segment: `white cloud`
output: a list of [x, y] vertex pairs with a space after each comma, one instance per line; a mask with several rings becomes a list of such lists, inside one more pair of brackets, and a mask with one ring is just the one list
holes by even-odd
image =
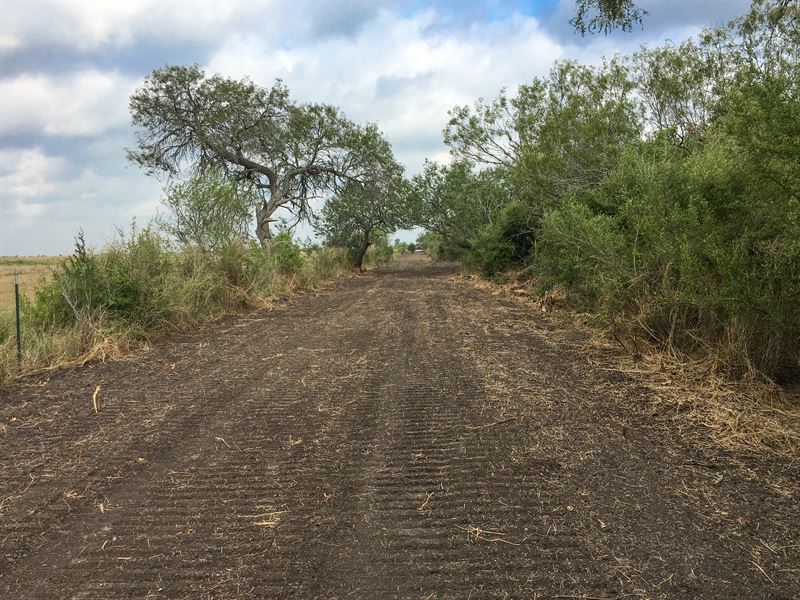
[[174, 1], [167, 2], [88, 0], [54, 1], [5, 0], [3, 10], [4, 29], [13, 31], [18, 46], [54, 44], [86, 52], [106, 46], [121, 47], [132, 45], [142, 38], [181, 40], [202, 40], [216, 37], [233, 23], [248, 22], [248, 15], [255, 11], [262, 12], [270, 6], [265, 2], [200, 2], [190, 3]]
[[421, 167], [421, 157], [441, 152], [441, 130], [447, 119], [447, 111], [457, 104], [471, 103], [480, 96], [494, 96], [503, 85], [513, 87], [547, 71], [555, 60], [564, 55], [564, 49], [544, 32], [535, 18], [515, 16], [505, 21], [478, 23], [464, 30], [437, 30], [431, 27], [442, 19], [433, 10], [402, 19], [384, 10], [372, 24], [350, 39], [328, 38], [287, 50], [273, 45], [267, 40], [253, 36], [228, 40], [209, 61], [206, 71], [236, 77], [249, 77], [263, 85], [271, 85], [275, 78], [283, 78], [296, 98], [305, 101], [323, 101], [338, 105], [354, 120], [377, 122], [395, 146], [399, 158], [413, 171]]
[[17, 221], [30, 221], [44, 212], [45, 207], [45, 203], [26, 202], [18, 198], [14, 202], [14, 206], [12, 210], [12, 214]]
[[[57, 191], [57, 181], [63, 174], [66, 162], [58, 157], [48, 156], [38, 149], [28, 149], [16, 150], [2, 149], [0, 153], [0, 213], [4, 230], [6, 224], [22, 227], [29, 225], [44, 212], [46, 204], [40, 200]], [[8, 236], [7, 232], [3, 231], [3, 237]]]
[[82, 228], [91, 244], [101, 245], [114, 237], [116, 225], [124, 226], [134, 218], [143, 225], [155, 214], [160, 196], [160, 183], [133, 170], [128, 170], [119, 139], [113, 138], [108, 143], [96, 143], [85, 156], [91, 157], [88, 164], [46, 154], [39, 149], [0, 149], [0, 253], [24, 254], [61, 253], [70, 250], [77, 231]]
[[139, 83], [141, 79], [93, 70], [56, 77], [26, 74], [0, 81], [0, 134], [35, 133], [58, 136], [79, 136], [96, 135], [115, 127], [124, 127], [128, 117], [127, 106], [129, 97]]
[[5, 33], [0, 33], [0, 51], [12, 50], [19, 47], [21, 44], [19, 38], [13, 35]]
[[63, 176], [66, 164], [65, 160], [58, 157], [48, 156], [39, 149], [2, 149], [0, 153], [0, 195], [5, 199], [11, 199], [15, 202], [21, 202], [26, 199], [43, 197], [56, 191], [58, 179]]

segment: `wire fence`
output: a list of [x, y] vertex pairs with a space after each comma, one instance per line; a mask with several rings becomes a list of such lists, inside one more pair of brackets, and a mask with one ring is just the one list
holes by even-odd
[[20, 302], [22, 295], [36, 289], [37, 283], [47, 275], [40, 270], [31, 270], [27, 271], [12, 269], [5, 269], [0, 274], [2, 281], [0, 285], [0, 311], [7, 311], [11, 313], [15, 322], [15, 331], [17, 362], [20, 363], [22, 358], [21, 345], [21, 325]]
[[0, 273], [0, 311], [14, 311], [15, 300], [14, 279], [15, 273], [19, 278], [19, 290], [20, 296], [32, 296], [37, 286], [43, 279], [47, 279], [50, 275], [49, 270], [45, 269], [27, 269], [23, 270], [3, 269]]

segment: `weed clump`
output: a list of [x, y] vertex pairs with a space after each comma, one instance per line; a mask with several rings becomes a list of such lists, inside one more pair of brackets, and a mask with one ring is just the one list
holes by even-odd
[[287, 231], [279, 233], [268, 248], [236, 238], [228, 240], [211, 251], [195, 244], [176, 247], [167, 237], [150, 227], [139, 230], [134, 225], [129, 232], [119, 232], [118, 238], [101, 252], [95, 252], [87, 246], [82, 232], [77, 236], [74, 251], [55, 268], [51, 278], [40, 283], [31, 298], [22, 297], [23, 361], [17, 366], [13, 319], [0, 320], [0, 381], [6, 381], [18, 373], [72, 362], [110, 358], [159, 334], [184, 329], [224, 314], [267, 305], [271, 297], [302, 287], [315, 287], [347, 270], [345, 252], [337, 248], [302, 248]]

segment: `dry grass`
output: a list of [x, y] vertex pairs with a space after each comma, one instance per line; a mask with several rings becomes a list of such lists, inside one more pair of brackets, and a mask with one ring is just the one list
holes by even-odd
[[[119, 359], [134, 350], [148, 348], [149, 341], [171, 332], [197, 326], [226, 314], [271, 309], [276, 302], [285, 300], [303, 289], [314, 293], [332, 284], [337, 278], [354, 274], [346, 265], [340, 249], [324, 248], [307, 257], [301, 269], [294, 274], [283, 274], [277, 269], [266, 270], [247, 288], [229, 285], [224, 289], [225, 301], [209, 297], [210, 290], [219, 291], [219, 274], [204, 270], [199, 277], [184, 279], [171, 307], [171, 328], [159, 331], [147, 331], [144, 340], [141, 331], [108, 320], [102, 311], [79, 320], [72, 326], [45, 331], [23, 326], [22, 361], [16, 364], [16, 340], [13, 333], [0, 342], [0, 385], [21, 377], [66, 367]], [[61, 258], [57, 257], [0, 257], [4, 285], [10, 289], [10, 304], [7, 312], [0, 303], [0, 325], [13, 330], [13, 273], [18, 270], [29, 276], [21, 282], [23, 293], [31, 294], [37, 283], [48, 277]]]
[[652, 391], [653, 412], [671, 411], [677, 419], [683, 419], [699, 425], [708, 431], [713, 443], [728, 450], [757, 455], [776, 455], [792, 460], [800, 456], [800, 386], [784, 387], [754, 376], [738, 381], [728, 379], [718, 368], [719, 362], [712, 354], [698, 359], [683, 354], [672, 348], [664, 349], [639, 339], [634, 342], [616, 337], [610, 329], [598, 327], [593, 316], [568, 311], [562, 291], [543, 297], [535, 296], [531, 282], [511, 279], [510, 283], [496, 284], [474, 275], [461, 275], [458, 280], [501, 297], [526, 305], [533, 315], [537, 314], [549, 319], [555, 318], [585, 332], [589, 338], [582, 350], [591, 354], [590, 360], [600, 368], [618, 370], [629, 376], [636, 383]]
[[701, 425], [709, 431], [717, 444], [731, 451], [782, 456], [791, 459], [800, 455], [800, 402], [796, 390], [779, 386], [771, 382], [755, 379], [744, 381], [730, 381], [718, 372], [713, 357], [695, 361], [676, 351], [645, 348], [639, 359], [627, 354], [620, 354], [619, 369], [654, 391], [655, 402], [673, 411], [676, 417], [682, 417]]
[[100, 322], [83, 321], [68, 328], [45, 332], [26, 330], [23, 334], [23, 354], [21, 366], [16, 363], [16, 342], [13, 336], [0, 343], [0, 383], [5, 383], [19, 377], [38, 374], [62, 368], [119, 359], [134, 348], [145, 349], [148, 345], [146, 341], [137, 340], [123, 332], [107, 330]]
[[37, 257], [0, 257], [0, 311], [13, 311], [15, 302], [14, 291], [14, 272], [20, 272], [20, 289], [21, 293], [30, 297], [35, 289], [37, 283], [49, 277], [52, 270], [63, 257], [57, 257], [39, 256]]

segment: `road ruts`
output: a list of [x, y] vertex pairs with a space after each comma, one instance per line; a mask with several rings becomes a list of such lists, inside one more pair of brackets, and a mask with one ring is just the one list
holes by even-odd
[[[3, 455], [0, 476], [0, 595], [4, 598], [326, 598], [512, 598], [729, 597], [733, 588], [755, 598], [790, 598], [790, 588], [767, 585], [745, 570], [752, 557], [743, 537], [705, 558], [727, 565], [717, 586], [688, 592], [680, 575], [667, 580], [682, 549], [663, 548], [649, 538], [632, 544], [609, 505], [657, 512], [641, 529], [663, 539], [672, 527], [693, 528], [706, 553], [720, 533], [701, 516], [661, 509], [614, 474], [618, 456], [605, 456], [616, 442], [606, 433], [620, 416], [586, 378], [575, 352], [564, 352], [546, 330], [531, 336], [510, 316], [516, 309], [456, 280], [454, 268], [415, 257], [342, 282], [319, 294], [301, 294], [270, 312], [230, 318], [160, 343], [152, 350], [119, 362], [56, 373], [49, 381], [0, 391]], [[674, 446], [636, 448], [634, 477], [672, 487], [663, 457], [679, 455]], [[618, 496], [592, 497], [593, 488], [622, 490]], [[95, 415], [90, 398], [99, 384], [101, 408]], [[736, 490], [747, 494], [747, 482], [736, 481]], [[771, 539], [768, 527], [757, 534]]]

